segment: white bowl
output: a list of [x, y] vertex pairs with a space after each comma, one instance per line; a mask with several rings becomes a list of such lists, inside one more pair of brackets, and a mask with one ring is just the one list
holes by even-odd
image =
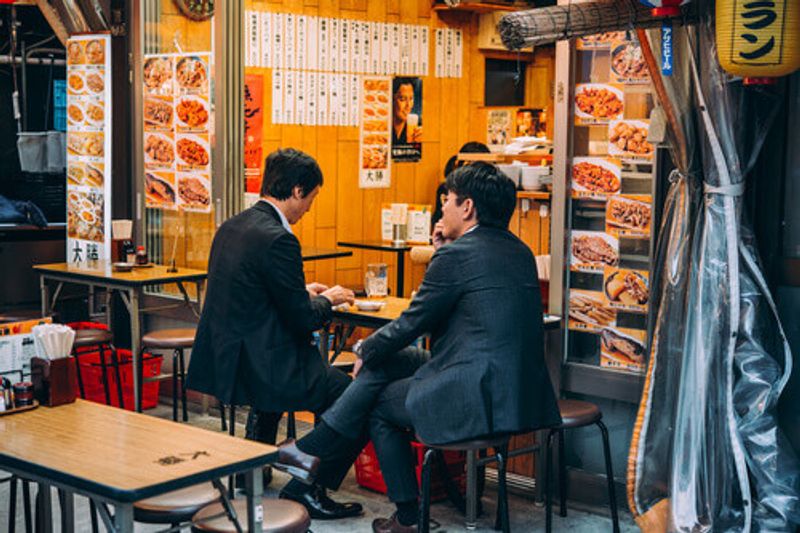
[[522, 189], [528, 191], [532, 191], [541, 189], [543, 185], [543, 178], [550, 174], [550, 167], [534, 166], [528, 166], [522, 168], [520, 183]]
[[377, 311], [381, 309], [386, 303], [382, 301], [360, 300], [355, 300], [355, 304], [357, 308], [361, 311], [369, 312], [373, 311]]
[[498, 169], [511, 179], [515, 186], [519, 187], [520, 183], [520, 171], [523, 167], [521, 165], [505, 164], [501, 164], [497, 165]]

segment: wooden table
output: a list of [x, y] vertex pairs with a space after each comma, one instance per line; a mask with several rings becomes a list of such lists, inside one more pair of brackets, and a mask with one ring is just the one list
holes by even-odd
[[303, 262], [349, 257], [353, 255], [353, 251], [348, 251], [333, 249], [310, 247], [301, 247], [301, 254]]
[[0, 417], [0, 468], [40, 483], [44, 502], [44, 529], [49, 533], [51, 525], [50, 485], [66, 492], [66, 504], [62, 510], [67, 516], [68, 530], [72, 530], [73, 495], [78, 494], [115, 507], [113, 519], [102, 504], [97, 506], [109, 531], [133, 533], [133, 502], [246, 471], [249, 513], [247, 529], [251, 532], [262, 532], [262, 466], [275, 461], [276, 447], [78, 399], [75, 403], [53, 408], [40, 407], [31, 411]]
[[[198, 317], [202, 303], [202, 296], [207, 275], [207, 271], [179, 267], [176, 272], [169, 272], [169, 267], [161, 265], [154, 265], [148, 268], [135, 268], [130, 272], [113, 272], [110, 262], [96, 261], [72, 264], [65, 263], [34, 265], [33, 269], [39, 273], [40, 279], [41, 303], [43, 316], [48, 316], [58, 299], [64, 283], [80, 284], [88, 286], [91, 294], [97, 286], [106, 290], [106, 322], [110, 325], [110, 313], [111, 293], [118, 292], [130, 315], [131, 331], [131, 346], [133, 369], [134, 398], [136, 410], [141, 412], [140, 378], [141, 355], [140, 351], [141, 333], [141, 314], [155, 309], [140, 308], [144, 290], [148, 286], [176, 283], [183, 296], [183, 305], [192, 308], [192, 303], [183, 283], [195, 283], [197, 288], [197, 309], [192, 309]], [[51, 298], [48, 282], [57, 282], [56, 288]]]
[[404, 275], [405, 253], [411, 250], [411, 246], [406, 244], [398, 245], [391, 244], [390, 242], [378, 241], [342, 241], [337, 243], [339, 246], [353, 248], [396, 253], [397, 261], [396, 297], [404, 297]]

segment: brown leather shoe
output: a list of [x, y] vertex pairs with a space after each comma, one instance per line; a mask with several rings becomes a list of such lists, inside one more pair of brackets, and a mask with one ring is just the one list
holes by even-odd
[[318, 457], [307, 454], [301, 451], [296, 445], [294, 440], [287, 440], [279, 445], [277, 462], [273, 463], [273, 467], [290, 475], [294, 478], [306, 484], [312, 484], [315, 479], [320, 460]]
[[381, 518], [377, 519], [372, 522], [372, 529], [374, 533], [417, 533], [418, 530], [417, 525], [407, 526], [403, 525], [398, 521], [396, 512], [389, 518]]

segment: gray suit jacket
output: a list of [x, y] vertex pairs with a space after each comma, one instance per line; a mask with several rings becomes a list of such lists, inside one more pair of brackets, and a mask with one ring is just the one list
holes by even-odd
[[541, 299], [534, 257], [528, 247], [507, 230], [480, 226], [434, 253], [418, 294], [406, 312], [368, 338], [362, 346], [362, 356], [367, 367], [377, 368], [390, 356], [425, 333], [432, 333], [431, 359], [416, 372], [405, 405], [418, 435], [429, 444], [441, 444], [501, 433], [516, 433], [557, 424], [560, 418], [554, 393], [543, 359], [543, 332]]

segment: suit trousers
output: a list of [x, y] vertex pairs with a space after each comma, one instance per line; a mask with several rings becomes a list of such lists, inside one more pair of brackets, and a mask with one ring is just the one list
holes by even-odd
[[368, 438], [372, 438], [388, 489], [389, 498], [394, 502], [416, 500], [418, 490], [409, 440], [412, 435], [410, 418], [405, 409], [405, 398], [416, 370], [428, 360], [431, 355], [428, 351], [413, 347], [408, 347], [389, 357], [381, 367], [374, 369], [364, 368], [337, 401], [322, 416], [323, 422], [338, 434], [339, 438], [323, 447], [306, 451], [321, 458], [321, 468], [330, 462], [334, 463], [346, 456], [345, 450], [358, 449], [354, 459], [366, 443]]
[[[317, 474], [317, 482], [324, 487], [334, 490], [338, 489], [348, 471], [363, 447], [363, 443], [356, 451], [357, 443], [343, 443], [331, 451], [325, 461], [321, 464]], [[269, 444], [275, 444], [279, 422], [283, 416], [284, 412], [269, 412], [251, 408], [247, 421], [245, 438]], [[319, 415], [333, 404], [343, 393], [351, 382], [351, 378], [343, 372], [332, 367], [327, 369], [326, 390], [326, 400], [324, 405], [313, 413]]]

